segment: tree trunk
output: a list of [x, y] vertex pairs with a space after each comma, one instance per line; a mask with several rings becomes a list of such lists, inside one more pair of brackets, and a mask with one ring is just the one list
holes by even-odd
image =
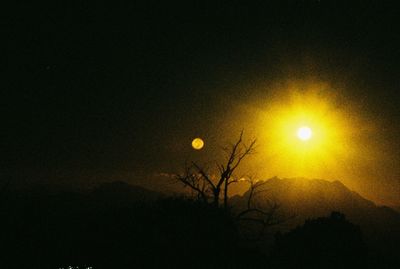
[[215, 189], [214, 192], [214, 199], [213, 204], [215, 207], [219, 207], [219, 203], [220, 189], [218, 188], [219, 189]]
[[224, 183], [224, 208], [226, 211], [228, 204], [227, 200], [228, 198], [228, 180], [226, 179]]

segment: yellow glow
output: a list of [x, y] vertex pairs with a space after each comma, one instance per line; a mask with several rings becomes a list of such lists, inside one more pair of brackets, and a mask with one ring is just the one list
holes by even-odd
[[[240, 173], [245, 174], [257, 172], [258, 178], [269, 178], [275, 176], [282, 178], [317, 178], [331, 180], [339, 180], [349, 187], [372, 199], [383, 202], [383, 196], [388, 192], [384, 191], [380, 180], [392, 178], [394, 174], [399, 175], [399, 171], [395, 156], [391, 150], [393, 136], [385, 130], [386, 123], [377, 121], [364, 103], [346, 94], [352, 91], [346, 85], [319, 81], [314, 79], [304, 80], [289, 79], [275, 82], [259, 83], [258, 93], [250, 97], [247, 102], [240, 100], [234, 103], [235, 111], [227, 113], [226, 124], [221, 129], [231, 130], [229, 133], [236, 134], [243, 128], [247, 137], [257, 137], [257, 154], [244, 164]], [[301, 140], [298, 135], [300, 127], [308, 127], [313, 131], [310, 140]], [[392, 201], [398, 200], [398, 192], [394, 192], [397, 196], [393, 195]], [[243, 190], [247, 190], [248, 186], [244, 185]], [[233, 142], [236, 137], [232, 135], [231, 138]]]
[[199, 150], [203, 148], [204, 146], [204, 141], [200, 138], [197, 138], [193, 139], [192, 143], [192, 147], [197, 150]]
[[297, 134], [298, 138], [304, 141], [309, 140], [312, 136], [312, 130], [307, 126], [303, 126], [301, 127], [297, 130]]
[[320, 85], [310, 85], [308, 90], [292, 88], [285, 91], [281, 91], [267, 101], [259, 119], [260, 132], [257, 136], [261, 137], [260, 143], [266, 145], [263, 151], [264, 157], [264, 163], [269, 165], [269, 171], [276, 170], [275, 174], [284, 176], [325, 177], [331, 175], [330, 171], [335, 171], [350, 159], [354, 159], [355, 153], [354, 149], [355, 142], [351, 143], [354, 133], [360, 128], [357, 123], [353, 121], [351, 111], [341, 109], [330, 92], [321, 89]]

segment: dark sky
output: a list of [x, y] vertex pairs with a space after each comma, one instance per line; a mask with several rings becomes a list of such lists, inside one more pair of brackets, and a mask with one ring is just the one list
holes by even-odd
[[223, 4], [218, 1], [194, 1], [189, 4], [173, 4], [169, 1], [133, 1], [128, 5], [109, 4], [51, 5], [26, 4], [7, 9], [2, 24], [3, 45], [5, 43], [1, 97], [1, 166], [3, 178], [23, 177], [29, 181], [45, 178], [55, 181], [68, 178], [81, 180], [118, 174], [126, 174], [133, 178], [157, 172], [170, 172], [180, 165], [182, 160], [192, 156], [184, 149], [194, 136], [202, 136], [207, 142], [220, 137], [224, 130], [219, 129], [219, 122], [226, 118], [235, 102], [250, 102], [262, 94], [257, 85], [289, 79], [327, 81], [334, 87], [345, 89], [344, 96], [361, 107], [364, 119], [381, 123], [380, 139], [384, 150], [389, 150], [388, 156], [394, 156], [393, 165], [383, 174], [392, 178], [384, 184], [389, 189], [394, 186], [400, 191], [398, 163], [400, 154], [398, 134], [400, 130], [400, 95], [399, 91], [400, 51], [399, 10], [393, 1], [328, 1], [277, 1], [273, 4], [262, 1]]

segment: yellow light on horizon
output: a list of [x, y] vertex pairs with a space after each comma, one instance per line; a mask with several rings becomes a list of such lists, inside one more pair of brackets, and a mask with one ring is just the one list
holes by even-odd
[[312, 132], [311, 128], [310, 128], [307, 126], [303, 126], [301, 127], [297, 130], [297, 134], [298, 138], [304, 141], [305, 141], [309, 140], [312, 136]]

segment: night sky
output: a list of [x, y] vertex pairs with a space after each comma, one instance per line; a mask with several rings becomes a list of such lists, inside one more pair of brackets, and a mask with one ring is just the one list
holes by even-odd
[[[16, 182], [70, 182], [77, 185], [107, 179], [124, 179], [134, 183], [156, 184], [158, 174], [177, 172], [186, 160], [216, 156], [218, 147], [236, 137], [242, 128], [251, 137], [256, 136], [262, 142], [254, 119], [250, 118], [252, 109], [261, 109], [264, 99], [266, 108], [273, 90], [297, 81], [301, 92], [314, 83], [326, 83], [338, 106], [350, 107], [358, 119], [374, 131], [362, 133], [362, 143], [375, 157], [372, 163], [360, 161], [352, 173], [327, 174], [328, 179], [337, 176], [351, 187], [370, 198], [390, 204], [400, 204], [400, 138], [400, 81], [400, 9], [391, 1], [320, 1], [278, 1], [274, 4], [264, 1], [223, 4], [217, 1], [173, 4], [169, 1], [134, 1], [128, 5], [108, 4], [50, 5], [26, 4], [7, 9], [2, 20], [3, 52], [1, 99], [1, 180], [11, 179]], [[198, 136], [205, 140], [206, 146], [200, 153], [190, 148], [191, 139]], [[284, 176], [285, 172], [274, 169], [273, 175]], [[268, 167], [267, 161], [261, 165]]]

